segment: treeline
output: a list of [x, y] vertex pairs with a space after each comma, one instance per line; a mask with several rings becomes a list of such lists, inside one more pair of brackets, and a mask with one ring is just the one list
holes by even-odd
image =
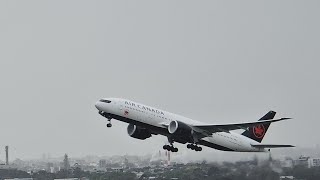
[[156, 179], [167, 179], [176, 178], [188, 180], [246, 180], [279, 180], [281, 176], [293, 176], [297, 179], [310, 180], [320, 180], [320, 167], [309, 168], [302, 166], [298, 166], [291, 168], [282, 168], [278, 165], [272, 163], [266, 162], [261, 164], [250, 162], [239, 162], [235, 163], [211, 164], [206, 164], [204, 163], [196, 165], [192, 164], [184, 166], [179, 166], [163, 172], [161, 177]]
[[109, 172], [93, 172], [83, 171], [78, 168], [74, 170], [67, 170], [69, 171], [63, 170], [62, 170], [56, 173], [49, 173], [45, 171], [40, 171], [32, 175], [32, 178], [41, 180], [43, 179], [50, 180], [55, 179], [74, 178], [87, 178], [91, 180], [109, 179], [116, 180], [129, 180], [136, 179], [136, 175], [133, 173], [123, 172], [125, 173]]
[[[71, 170], [62, 170], [56, 173], [50, 173], [45, 171], [41, 171], [31, 174], [31, 175], [23, 171], [15, 170], [0, 170], [0, 179], [13, 178], [32, 178], [42, 180], [46, 180], [70, 178], [87, 178], [91, 180], [98, 180], [102, 179], [107, 180], [122, 180], [145, 179], [151, 178], [160, 180], [169, 179], [175, 179], [173, 178], [188, 180], [250, 180], [278, 180], [282, 176], [293, 176], [297, 179], [312, 180], [320, 180], [320, 167], [312, 168], [307, 168], [302, 166], [298, 166], [291, 168], [281, 168], [278, 166], [268, 162], [260, 164], [256, 162], [241, 162], [233, 163], [211, 164], [203, 163], [197, 164], [193, 163], [182, 165], [178, 164], [167, 168], [159, 167], [150, 167], [131, 169], [127, 170], [124, 172], [92, 172], [82, 171], [79, 167]], [[139, 171], [141, 176], [135, 174]]]
[[5, 179], [12, 178], [16, 177], [14, 178], [20, 178], [31, 177], [29, 176], [31, 175], [26, 172], [18, 170], [12, 169], [0, 169], [0, 179]]
[[23, 178], [32, 178], [36, 180], [51, 180], [55, 179], [76, 178], [86, 178], [94, 180], [102, 179], [123, 180], [129, 180], [136, 179], [136, 175], [133, 173], [125, 172], [119, 173], [121, 172], [93, 172], [83, 171], [79, 168], [75, 168], [77, 169], [69, 170], [61, 170], [55, 173], [50, 173], [46, 171], [40, 171], [33, 173], [30, 174], [26, 172], [12, 169], [8, 169], [0, 170], [0, 179]]

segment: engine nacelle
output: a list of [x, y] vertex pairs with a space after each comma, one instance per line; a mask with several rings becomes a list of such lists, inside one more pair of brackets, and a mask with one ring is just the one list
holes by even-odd
[[151, 133], [146, 129], [144, 129], [132, 124], [129, 124], [127, 128], [127, 131], [129, 135], [130, 136], [137, 139], [144, 140], [150, 137], [151, 137]]
[[191, 127], [188, 125], [182, 122], [178, 121], [171, 121], [168, 127], [168, 129], [169, 133], [175, 136], [188, 137], [192, 136], [192, 131], [193, 131]]

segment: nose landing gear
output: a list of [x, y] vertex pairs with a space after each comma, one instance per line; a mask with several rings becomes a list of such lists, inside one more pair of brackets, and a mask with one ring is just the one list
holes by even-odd
[[112, 126], [111, 122], [111, 118], [108, 118], [108, 124], [106, 126], [109, 128], [113, 127]]
[[99, 111], [99, 114], [106, 118], [107, 118], [108, 122], [108, 124], [106, 126], [109, 128], [113, 127], [112, 126], [111, 122], [112, 118], [110, 115], [102, 111]]
[[109, 122], [106, 126], [109, 128], [113, 127], [111, 126], [113, 125]]

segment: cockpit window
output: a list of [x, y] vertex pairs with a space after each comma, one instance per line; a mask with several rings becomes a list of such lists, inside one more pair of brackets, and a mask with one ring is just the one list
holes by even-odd
[[110, 100], [101, 99], [100, 102], [108, 103], [112, 103], [111, 102]]

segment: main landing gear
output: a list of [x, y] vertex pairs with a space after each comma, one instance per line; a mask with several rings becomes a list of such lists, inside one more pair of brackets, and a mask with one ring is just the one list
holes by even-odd
[[178, 148], [177, 148], [172, 145], [165, 145], [164, 144], [163, 149], [166, 150], [173, 152], [178, 152]]
[[202, 147], [198, 146], [195, 144], [189, 144], [188, 143], [187, 148], [190, 149], [197, 151], [202, 151]]
[[172, 138], [170, 137], [168, 137], [168, 141], [170, 145], [165, 145], [164, 144], [163, 149], [166, 150], [173, 152], [178, 152], [178, 148], [174, 147], [173, 144], [174, 142]]
[[99, 114], [106, 118], [107, 118], [108, 122], [108, 124], [106, 126], [109, 128], [113, 127], [112, 126], [111, 122], [112, 118], [110, 115], [102, 111], [99, 111]]

